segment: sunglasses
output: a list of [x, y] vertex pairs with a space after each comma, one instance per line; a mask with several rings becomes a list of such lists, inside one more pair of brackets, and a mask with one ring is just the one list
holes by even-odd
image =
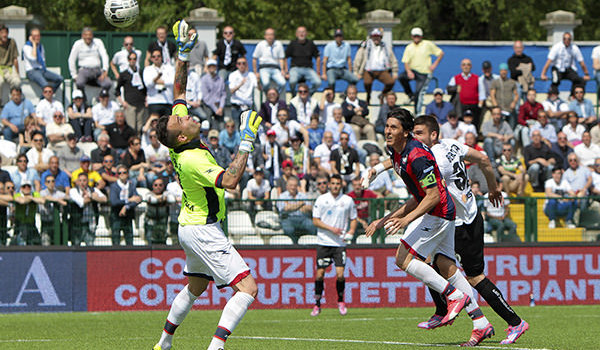
[[510, 149], [504, 149], [501, 151], [505, 152], [509, 152], [512, 150]]
[[308, 93], [308, 90], [300, 90], [297, 92], [302, 93]]
[[33, 142], [41, 142], [44, 140], [42, 139], [34, 139]]
[[317, 182], [317, 185], [323, 185], [328, 183], [325, 181], [321, 181], [323, 182]]
[[135, 146], [140, 145], [140, 142], [136, 142], [131, 145]]
[[162, 58], [162, 56], [160, 55], [153, 55], [150, 57], [155, 58]]
[[47, 183], [53, 183], [56, 181], [54, 180], [49, 179], [49, 180], [44, 181]]
[[31, 185], [27, 184], [25, 184], [21, 186], [22, 188], [27, 187], [31, 187]]
[[136, 58], [128, 58], [129, 61], [136, 61]]
[[227, 35], [235, 33], [232, 31], [225, 31], [224, 34]]
[[133, 43], [124, 43], [124, 46], [133, 46]]
[[115, 161], [113, 160], [105, 160], [102, 162], [107, 163], [112, 163]]
[[128, 174], [128, 172], [124, 171], [119, 171], [118, 173], [119, 175], [124, 174]]
[[18, 163], [22, 163], [22, 162], [26, 163], [29, 161], [25, 159], [22, 159], [17, 161]]
[[162, 187], [165, 185], [161, 183], [157, 183], [152, 185], [154, 186], [152, 187]]
[[51, 93], [54, 91], [50, 90], [44, 90], [43, 93]]
[[237, 65], [247, 65], [247, 62], [237, 62]]

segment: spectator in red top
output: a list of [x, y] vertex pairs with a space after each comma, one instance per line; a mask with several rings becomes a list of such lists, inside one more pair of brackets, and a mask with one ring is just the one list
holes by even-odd
[[541, 109], [543, 111], [544, 109], [542, 104], [536, 101], [536, 89], [529, 89], [527, 92], [527, 97], [525, 102], [520, 107], [518, 117], [518, 124], [515, 129], [515, 138], [521, 141], [523, 148], [527, 146], [531, 143], [530, 135], [530, 125], [532, 125], [537, 121], [538, 113]]
[[448, 93], [453, 95], [452, 102], [455, 105], [455, 109], [459, 115], [463, 114], [467, 110], [471, 110], [473, 117], [473, 123], [479, 131], [481, 108], [486, 98], [484, 88], [480, 88], [479, 77], [475, 74], [471, 73], [472, 65], [471, 60], [466, 58], [461, 61], [461, 66], [462, 72], [452, 77], [448, 84], [447, 89]]
[[[357, 229], [353, 238], [353, 244], [358, 235], [363, 234], [366, 228], [370, 222], [369, 208], [370, 202], [368, 199], [378, 198], [379, 196], [374, 192], [368, 189], [362, 189], [361, 182], [361, 177], [355, 177], [352, 181], [353, 191], [347, 194], [353, 199], [356, 206], [357, 212], [357, 220], [358, 222]], [[357, 200], [362, 199], [364, 200]]]

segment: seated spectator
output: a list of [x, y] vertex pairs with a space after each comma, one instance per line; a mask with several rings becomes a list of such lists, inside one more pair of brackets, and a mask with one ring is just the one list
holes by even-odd
[[[311, 96], [319, 88], [322, 82], [320, 76], [321, 63], [319, 50], [312, 40], [307, 39], [307, 29], [303, 26], [299, 26], [296, 31], [296, 39], [290, 41], [285, 50], [285, 67], [287, 67], [287, 59], [291, 57], [291, 67], [288, 71], [284, 68], [286, 79], [289, 79], [290, 89], [294, 95], [296, 89], [296, 85], [302, 78], [311, 84], [310, 91]], [[313, 67], [312, 58], [315, 58], [316, 73]]]
[[499, 67], [499, 78], [493, 81], [490, 88], [490, 97], [492, 106], [500, 106], [501, 110], [512, 117], [509, 118], [513, 119], [515, 115], [515, 110], [520, 97], [518, 91], [517, 82], [508, 76], [508, 64], [502, 62]]
[[68, 63], [70, 74], [78, 89], [84, 92], [85, 84], [92, 83], [108, 91], [112, 86], [112, 82], [108, 76], [109, 58], [104, 45], [101, 39], [95, 38], [92, 29], [88, 27], [84, 27], [82, 31], [81, 38], [74, 43], [68, 58]]
[[106, 154], [103, 159], [101, 168], [97, 170], [106, 184], [105, 190], [110, 188], [110, 186], [118, 180], [118, 175], [116, 169], [115, 158], [110, 154]]
[[24, 180], [21, 184], [20, 191], [14, 194], [14, 226], [15, 224], [13, 237], [11, 240], [11, 245], [41, 245], [41, 237], [35, 223], [38, 209], [38, 205], [46, 203], [45, 200], [38, 191], [34, 191], [32, 187], [32, 182], [28, 180]]
[[166, 184], [176, 181], [176, 178], [177, 174], [174, 168], [174, 166], [171, 160], [169, 159], [165, 164], [165, 170], [159, 174], [158, 173], [158, 177], [162, 178]]
[[529, 175], [525, 170], [525, 168], [520, 160], [513, 155], [513, 146], [509, 143], [503, 143], [502, 154], [497, 161], [497, 170], [501, 177], [501, 181], [505, 190], [511, 194], [515, 194], [518, 196], [523, 196], [525, 187], [529, 180]]
[[559, 93], [557, 87], [551, 87], [548, 92], [548, 96], [547, 100], [543, 101], [542, 104], [544, 109], [548, 114], [551, 123], [555, 126], [556, 130], [561, 130], [567, 121], [567, 117], [569, 110], [569, 105], [565, 102], [559, 98]]
[[[454, 103], [457, 113], [461, 113], [467, 110], [471, 110], [473, 115], [477, 118], [479, 118], [481, 109], [485, 100], [486, 100], [485, 89], [483, 85], [483, 79], [481, 82], [478, 76], [471, 72], [472, 68], [472, 64], [470, 59], [466, 58], [461, 61], [461, 68], [462, 72], [452, 77], [449, 82], [446, 90], [453, 96], [450, 102]], [[480, 120], [478, 119], [475, 124], [478, 128], [480, 124]]]
[[256, 76], [248, 70], [248, 63], [246, 57], [239, 57], [236, 63], [237, 69], [228, 76], [228, 87], [231, 94], [230, 102], [232, 107], [231, 116], [235, 123], [239, 126], [241, 113], [254, 107], [254, 91], [258, 86]]
[[[229, 76], [236, 68], [236, 62], [239, 57], [245, 57], [247, 52], [243, 44], [237, 39], [235, 39], [235, 31], [233, 27], [228, 25], [223, 28], [223, 40], [218, 40], [215, 49], [212, 53], [213, 54], [212, 58], [218, 60], [218, 66], [219, 74], [226, 82]], [[191, 51], [191, 64], [193, 63], [192, 59], [194, 56], [194, 50]]]
[[[14, 141], [19, 133], [23, 133], [25, 129], [25, 118], [29, 116], [36, 118], [35, 109], [32, 103], [23, 97], [21, 87], [11, 87], [10, 94], [11, 100], [5, 104], [0, 115], [1, 122], [4, 127], [3, 132], [5, 140]], [[0, 33], [3, 32], [0, 25]]]
[[[275, 186], [277, 189], [278, 197], [285, 191], [287, 187], [287, 183], [290, 178], [294, 176], [294, 168], [293, 163], [290, 159], [285, 159], [281, 164], [282, 173], [280, 177], [276, 178], [275, 182]], [[299, 189], [301, 192], [305, 189], [301, 187]]]
[[[425, 114], [432, 115], [436, 116], [440, 125], [442, 125], [447, 122], [448, 113], [454, 109], [454, 105], [449, 102], [443, 100], [444, 93], [441, 88], [436, 88], [433, 92], [434, 98], [432, 102], [426, 105]], [[382, 131], [385, 126], [385, 118], [384, 121]], [[380, 119], [382, 114], [380, 109]], [[392, 109], [394, 108], [388, 108], [388, 111]], [[387, 118], [387, 113], [385, 114], [386, 118]], [[383, 131], [379, 132], [377, 133], [383, 133]]]
[[151, 52], [151, 56], [152, 65], [145, 67], [142, 74], [143, 79], [143, 83], [146, 87], [146, 97], [148, 113], [160, 116], [165, 115], [170, 115], [173, 102], [173, 86], [175, 75], [174, 67], [170, 64], [163, 61], [163, 50], [155, 49]]
[[145, 220], [144, 219], [145, 238], [148, 244], [166, 244], [168, 233], [169, 206], [176, 201], [174, 196], [168, 192], [165, 191], [165, 184], [163, 178], [157, 178], [153, 181], [151, 191], [146, 194], [143, 199], [147, 206]]
[[508, 122], [504, 121], [502, 117], [501, 108], [497, 106], [491, 107], [491, 113], [492, 119], [484, 122], [481, 129], [481, 132], [484, 137], [484, 143], [483, 147], [490, 160], [494, 160], [503, 154], [503, 145], [508, 142], [512, 145], [514, 145], [513, 131]]
[[59, 149], [56, 154], [59, 158], [59, 162], [64, 165], [64, 170], [70, 178], [73, 171], [79, 168], [81, 159], [84, 155], [84, 153], [77, 145], [77, 137], [73, 134], [68, 134], [67, 137], [67, 145]]
[[148, 67], [153, 61], [151, 57], [152, 53], [157, 50], [161, 52], [161, 57], [162, 63], [169, 65], [173, 65], [175, 62], [175, 58], [177, 47], [173, 42], [167, 39], [168, 35], [168, 31], [166, 27], [161, 25], [156, 28], [155, 36], [157, 40], [151, 42], [148, 46], [144, 63], [144, 67]]
[[293, 98], [291, 100], [289, 104], [290, 119], [298, 121], [303, 127], [307, 127], [310, 122], [310, 118], [314, 113], [318, 111], [318, 102], [316, 99], [312, 99], [309, 93], [308, 85], [304, 83], [300, 83], [298, 86], [298, 94]]
[[143, 148], [144, 153], [147, 160], [151, 163], [161, 162], [165, 162], [169, 161], [170, 157], [169, 155], [169, 151], [167, 147], [163, 145], [158, 141], [156, 129], [151, 129], [149, 136], [150, 140], [150, 144]]
[[217, 64], [215, 60], [209, 59], [207, 62], [207, 68], [208, 72], [201, 77], [201, 82], [202, 104], [201, 108], [204, 114], [199, 117], [204, 120], [210, 120], [211, 128], [222, 129], [224, 121], [224, 110], [227, 96], [225, 82], [217, 73]]
[[[112, 58], [109, 64], [115, 79], [120, 80], [120, 74], [128, 70], [129, 67], [133, 67], [139, 70], [139, 59], [142, 53], [139, 49], [135, 48], [134, 44], [134, 40], [132, 36], [128, 35], [123, 39], [123, 45], [120, 50], [115, 53]], [[130, 66], [129, 57], [134, 57]], [[116, 91], [120, 90], [117, 86]], [[131, 55], [135, 55], [135, 57]]]
[[2, 82], [6, 81], [10, 85], [11, 89], [20, 86], [21, 82], [19, 74], [18, 51], [15, 40], [8, 37], [9, 32], [8, 28], [4, 24], [0, 24], [0, 46], [2, 49], [2, 55], [0, 58], [0, 64], [3, 68], [0, 72], [0, 90], [2, 87]]
[[557, 133], [553, 125], [549, 123], [548, 116], [546, 112], [542, 108], [538, 113], [537, 121], [530, 126], [530, 136], [533, 131], [539, 130], [542, 136], [542, 141], [551, 147], [552, 143], [557, 141]]
[[342, 132], [340, 136], [340, 146], [331, 152], [330, 159], [330, 165], [332, 174], [341, 174], [343, 181], [343, 186], [346, 187], [354, 177], [360, 177], [359, 157], [357, 151], [348, 144], [350, 139], [348, 133]]
[[331, 174], [330, 153], [338, 147], [338, 145], [334, 143], [333, 135], [331, 131], [325, 131], [323, 135], [322, 141], [315, 149], [313, 156], [313, 160], [318, 167], [319, 172], [327, 174]]
[[240, 143], [240, 137], [239, 132], [235, 126], [234, 120], [228, 119], [225, 123], [225, 129], [219, 133], [219, 145], [227, 149], [229, 153], [233, 155], [237, 153], [237, 149]]
[[378, 195], [370, 189], [363, 189], [361, 185], [361, 179], [362, 178], [358, 177], [352, 180], [352, 186], [353, 190], [347, 194], [354, 200], [357, 212], [357, 217], [358, 223], [354, 239], [359, 235], [364, 233], [364, 232], [372, 220], [371, 221], [370, 209], [371, 199], [378, 198]]
[[53, 122], [53, 117], [58, 113], [64, 115], [64, 108], [62, 103], [54, 98], [54, 89], [50, 86], [45, 86], [42, 91], [43, 95], [43, 99], [39, 101], [36, 107], [36, 116], [38, 119], [38, 124], [44, 127]]
[[48, 70], [46, 64], [45, 48], [41, 41], [40, 29], [36, 28], [31, 28], [28, 40], [25, 44], [22, 51], [22, 56], [25, 67], [27, 79], [36, 84], [41, 88], [42, 88], [50, 84], [55, 92], [59, 88], [63, 81], [63, 77], [60, 75]]
[[514, 42], [513, 47], [514, 54], [508, 59], [508, 64], [510, 71], [511, 80], [512, 79], [518, 82], [520, 91], [525, 91], [534, 86], [535, 80], [532, 73], [536, 70], [535, 64], [532, 58], [524, 53], [524, 46], [522, 41], [518, 40]]
[[323, 91], [320, 102], [315, 111], [320, 117], [319, 122], [320, 125], [325, 125], [331, 120], [333, 120], [333, 109], [341, 106], [339, 103], [335, 102], [335, 92], [333, 88], [326, 87]]
[[586, 166], [591, 167], [594, 162], [595, 158], [597, 158], [600, 154], [600, 146], [596, 144], [591, 144], [591, 137], [590, 133], [586, 131], [582, 136], [582, 143], [574, 147], [574, 153], [579, 157], [580, 163]]
[[101, 132], [105, 130], [107, 125], [114, 123], [115, 119], [114, 115], [116, 111], [120, 109], [117, 103], [109, 99], [108, 89], [101, 90], [98, 98], [99, 102], [92, 107], [92, 116], [94, 123], [95, 127], [94, 134], [95, 139], [97, 139]]
[[346, 122], [350, 124], [354, 132], [355, 136], [360, 140], [364, 134], [364, 139], [371, 140], [376, 140], [374, 126], [370, 123], [368, 118], [369, 112], [368, 106], [366, 102], [358, 99], [357, 96], [357, 90], [355, 86], [351, 84], [346, 90], [346, 98], [342, 105], [342, 112]]
[[600, 157], [595, 159], [593, 167], [594, 167], [594, 171], [592, 173], [592, 186], [590, 189], [590, 195], [595, 196], [600, 196]]
[[[576, 85], [584, 85], [586, 81], [590, 79], [588, 71], [579, 48], [576, 44], [572, 44], [572, 34], [569, 32], [565, 32], [562, 37], [562, 41], [553, 45], [548, 53], [547, 60], [541, 72], [541, 80], [545, 81], [548, 80], [546, 73], [552, 63], [551, 76], [552, 86], [557, 88], [562, 80], [566, 79], [572, 82], [571, 92], [572, 94]], [[576, 62], [579, 62], [584, 73], [583, 78], [577, 74]]]
[[[563, 179], [567, 181], [569, 184], [576, 197], [586, 197], [592, 185], [592, 171], [587, 167], [579, 164], [579, 160], [576, 154], [572, 153], [568, 155], [568, 160], [569, 166], [563, 174]], [[586, 208], [586, 200], [581, 200], [581, 207]]]
[[[290, 136], [299, 133], [303, 135], [305, 144], [308, 145], [309, 141], [308, 132], [300, 123], [295, 120], [289, 120], [289, 111], [286, 109], [282, 109], [277, 111], [277, 117], [278, 121], [272, 126], [271, 130], [274, 130], [276, 134], [276, 139], [279, 145], [283, 147], [289, 147]], [[341, 110], [340, 112], [340, 118], [341, 116]]]
[[319, 114], [313, 114], [309, 125], [307, 129], [309, 137], [309, 147], [311, 151], [314, 151], [317, 146], [321, 143], [323, 136], [324, 132], [324, 128], [319, 124]]
[[[114, 149], [109, 146], [109, 136], [106, 134], [101, 134], [98, 138], [97, 145], [99, 147], [91, 151], [91, 155], [92, 169], [98, 171], [103, 165], [103, 161], [105, 156], [110, 154], [115, 161], [118, 158], [117, 153]], [[76, 159], [78, 160], [81, 156], [78, 156], [80, 157]]]
[[568, 141], [567, 136], [564, 132], [560, 131], [557, 135], [557, 141], [552, 144], [551, 150], [555, 153], [557, 161], [557, 165], [559, 165], [564, 169], [568, 168], [568, 155], [574, 152], [573, 148], [569, 145]]
[[232, 160], [232, 155], [230, 151], [225, 147], [221, 147], [219, 144], [219, 132], [216, 130], [210, 130], [208, 134], [208, 147], [216, 161], [218, 165], [222, 167], [223, 169], [227, 169]]
[[[160, 117], [156, 114], [151, 114], [146, 122], [142, 128], [141, 141], [142, 139], [142, 147], [144, 147], [150, 144], [149, 134], [152, 129], [156, 129], [158, 122], [158, 117]], [[201, 125], [201, 130], [206, 128], [207, 127], [202, 127], [202, 123]], [[206, 122], [204, 125], [206, 126]]]
[[33, 146], [26, 154], [28, 161], [28, 167], [33, 168], [40, 174], [48, 169], [48, 164], [50, 157], [54, 156], [54, 152], [44, 146], [44, 138], [41, 132], [34, 133], [32, 138]]
[[28, 182], [34, 185], [34, 190], [38, 193], [41, 189], [40, 178], [38, 172], [32, 167], [28, 167], [28, 157], [24, 154], [20, 154], [17, 158], [17, 168], [9, 175], [13, 183], [14, 183], [15, 191], [19, 193], [22, 182]]
[[[61, 215], [55, 216], [54, 211], [56, 210], [60, 212], [62, 208], [67, 205], [66, 199], [68, 198], [64, 190], [57, 189], [54, 175], [47, 175], [42, 181], [42, 185], [43, 189], [40, 192], [40, 196], [45, 200], [44, 204], [39, 206], [41, 223], [41, 241], [42, 245], [47, 246], [51, 244], [52, 238], [58, 239], [59, 235], [55, 230], [55, 225], [57, 219], [58, 221], [58, 227], [62, 228]], [[70, 187], [70, 182], [67, 176], [63, 173]], [[55, 163], [59, 163], [57, 159]]]
[[465, 140], [467, 133], [472, 133], [476, 138], [478, 134], [477, 129], [477, 125], [476, 127], [473, 123], [474, 118], [472, 112], [473, 111], [466, 109], [463, 114], [463, 122], [458, 122], [458, 131], [457, 136], [458, 136], [457, 140], [461, 143], [465, 143]]
[[302, 143], [301, 135], [296, 134], [291, 137], [290, 147], [284, 149], [284, 153], [285, 157], [289, 159], [293, 162], [294, 166], [295, 174], [301, 178], [308, 170], [309, 161], [308, 157], [308, 153], [305, 147]]
[[[0, 183], [0, 246], [6, 246], [9, 237], [8, 232], [9, 229], [8, 224], [8, 207], [10, 206], [14, 196], [14, 184], [10, 181], [4, 183]], [[7, 192], [6, 187], [12, 188], [13, 189]]]
[[453, 139], [457, 139], [461, 136], [461, 132], [458, 126], [463, 122], [458, 120], [458, 116], [454, 110], [453, 110], [448, 113], [448, 119], [446, 123], [442, 124], [440, 130], [442, 139], [447, 138]]
[[375, 128], [376, 133], [383, 135], [384, 133], [385, 125], [387, 118], [388, 112], [400, 106], [397, 103], [397, 96], [392, 90], [385, 95], [385, 99], [384, 104], [380, 105], [379, 113], [378, 117], [376, 121]]
[[71, 183], [73, 187], [79, 178], [80, 173], [86, 174], [86, 178], [88, 179], [88, 187], [95, 187], [100, 190], [105, 187], [105, 183], [102, 178], [98, 172], [90, 169], [90, 158], [84, 154], [80, 159], [80, 167], [71, 173]]
[[259, 80], [263, 91], [270, 89], [273, 82], [281, 96], [284, 92], [286, 81], [282, 73], [286, 71], [285, 54], [283, 46], [281, 42], [275, 39], [275, 30], [272, 28], [266, 28], [264, 36], [264, 40], [260, 41], [256, 46], [253, 53], [253, 71]]
[[531, 143], [530, 132], [530, 126], [534, 124], [537, 119], [538, 114], [539, 110], [543, 110], [543, 107], [540, 103], [536, 102], [536, 92], [533, 88], [527, 91], [527, 98], [525, 102], [520, 106], [518, 118], [518, 124], [515, 129], [515, 136], [521, 143], [523, 147], [527, 147]]
[[598, 124], [596, 125], [590, 129], [591, 139], [592, 139], [592, 143], [600, 145], [600, 124]]
[[124, 165], [130, 174], [132, 179], [135, 178], [137, 183], [133, 183], [138, 187], [147, 187], [146, 177], [145, 173], [149, 165], [146, 160], [144, 152], [141, 148], [141, 143], [140, 138], [136, 136], [131, 136], [128, 141], [128, 147], [121, 157], [120, 165]]
[[356, 147], [357, 145], [357, 140], [355, 135], [354, 130], [351, 125], [343, 120], [342, 107], [334, 109], [333, 114], [333, 122], [329, 122], [325, 128], [325, 132], [329, 131], [333, 136], [333, 140], [335, 144], [339, 144], [341, 134], [345, 133], [349, 135], [350, 141], [349, 141], [351, 146]]
[[135, 130], [130, 126], [126, 123], [124, 111], [119, 109], [115, 111], [114, 116], [114, 122], [105, 126], [105, 130], [109, 136], [110, 144], [113, 149], [120, 155], [127, 149], [130, 138], [135, 136], [136, 134]]
[[94, 209], [98, 203], [106, 203], [108, 199], [98, 188], [94, 188], [89, 186], [88, 174], [84, 172], [80, 172], [77, 177], [73, 187], [69, 192], [69, 198], [75, 204], [70, 207], [70, 238], [73, 246], [78, 246], [83, 242], [88, 246], [92, 246], [95, 238], [96, 222], [96, 217]]
[[565, 218], [567, 228], [575, 228], [573, 220], [577, 204], [575, 200], [566, 198], [563, 197], [574, 197], [575, 195], [566, 179], [563, 178], [563, 172], [562, 168], [558, 167], [552, 170], [552, 177], [545, 182], [545, 194], [549, 199], [546, 200], [544, 206], [544, 213], [550, 219], [548, 226], [551, 230], [556, 227], [556, 220], [562, 217]]
[[569, 111], [567, 118], [567, 124], [563, 126], [562, 131], [567, 137], [568, 142], [570, 147], [574, 147], [578, 145], [582, 142], [583, 133], [584, 133], [586, 129], [583, 125], [578, 123], [578, 118], [575, 112]]
[[249, 207], [257, 211], [259, 211], [268, 208], [270, 203], [269, 201], [270, 197], [271, 186], [267, 180], [265, 180], [265, 175], [263, 169], [258, 166], [253, 173], [253, 177], [248, 182], [246, 186], [247, 195], [247, 199], [254, 200]]
[[527, 172], [534, 190], [539, 191], [546, 180], [551, 177], [552, 171], [556, 164], [555, 155], [546, 144], [542, 140], [541, 132], [536, 130], [531, 135], [531, 144], [525, 147], [523, 151], [526, 165], [527, 165]]
[[30, 149], [33, 145], [32, 138], [34, 133], [38, 132], [42, 132], [42, 130], [37, 123], [37, 119], [32, 115], [25, 117], [24, 126], [26, 129], [18, 134], [18, 147], [21, 153], [25, 152]]
[[266, 101], [261, 104], [258, 114], [263, 118], [263, 122], [266, 128], [269, 129], [278, 121], [277, 114], [279, 110], [283, 109], [287, 109], [287, 105], [285, 101], [280, 99], [279, 93], [276, 88], [269, 88], [266, 93]]
[[[147, 110], [145, 106], [147, 91], [143, 81], [142, 74], [137, 63], [140, 55], [133, 51], [127, 53], [127, 64], [125, 69], [119, 74], [115, 94], [125, 113], [127, 123], [134, 128], [134, 130], [139, 131], [147, 117]], [[124, 97], [121, 96], [121, 87], [123, 90]], [[192, 82], [189, 80], [188, 85], [192, 86]]]
[[595, 125], [597, 120], [593, 103], [588, 99], [584, 99], [585, 91], [584, 86], [576, 86], [574, 89], [574, 98], [569, 105], [569, 109], [577, 114], [578, 118], [579, 118], [578, 123], [587, 126], [588, 129]]
[[[368, 189], [383, 197], [393, 196], [392, 190], [393, 188], [392, 180], [388, 171], [384, 171], [377, 176], [374, 180], [370, 182]], [[369, 167], [365, 169], [363, 175], [368, 173], [369, 170], [373, 168], [378, 164], [380, 164], [380, 155], [376, 153], [371, 153], [368, 157]]]
[[200, 120], [208, 122], [209, 124], [208, 120], [202, 120], [205, 115], [206, 114], [202, 108], [202, 100], [201, 77], [202, 71], [197, 72], [195, 67], [190, 67], [188, 70], [188, 78], [186, 86], [186, 94], [185, 99], [188, 106], [189, 114], [198, 117]]
[[129, 180], [129, 173], [126, 165], [120, 165], [117, 167], [118, 181], [112, 184], [110, 188], [111, 221], [111, 229], [112, 233], [111, 238], [113, 246], [119, 246], [121, 239], [120, 234], [122, 230], [125, 241], [125, 244], [130, 246], [133, 245], [133, 224], [135, 216], [135, 208], [141, 201], [141, 197], [137, 194], [135, 183]]
[[72, 94], [72, 104], [67, 109], [67, 116], [77, 138], [83, 142], [89, 142], [93, 141], [93, 134], [92, 130], [94, 123], [92, 111], [91, 107], [87, 106], [83, 97], [83, 93], [79, 90], [74, 90]]
[[280, 178], [280, 171], [282, 168], [282, 163], [284, 159], [283, 149], [276, 140], [276, 132], [271, 129], [267, 131], [267, 141], [261, 145], [262, 156], [264, 160], [264, 164], [265, 176], [273, 187], [275, 183], [275, 179]]
[[311, 165], [310, 181], [307, 181], [307, 194], [308, 198], [312, 199], [316, 199], [320, 195], [327, 193], [328, 189], [328, 183], [329, 175], [323, 172], [319, 172], [316, 163], [312, 162]]
[[508, 199], [508, 195], [503, 191], [502, 182], [498, 181], [498, 190], [501, 191], [504, 200], [502, 205], [498, 206], [493, 205], [489, 199], [489, 193], [486, 193], [484, 197], [485, 199], [484, 203], [485, 207], [485, 217], [489, 228], [485, 231], [491, 232], [492, 230], [496, 230], [496, 242], [520, 242], [520, 238], [517, 234], [517, 225], [510, 217], [510, 202]]
[[[482, 113], [480, 113], [482, 118], [481, 120], [485, 119], [486, 114], [488, 109], [497, 104], [492, 101], [491, 95], [492, 87], [493, 82], [500, 79], [500, 75], [493, 73], [492, 63], [488, 60], [487, 60], [482, 63], [482, 73], [479, 77], [478, 80], [479, 96], [483, 98], [484, 100], [481, 105], [482, 109]], [[509, 125], [511, 122], [509, 118]]]
[[344, 41], [343, 32], [339, 27], [334, 33], [334, 41], [331, 41], [325, 45], [324, 49], [321, 76], [322, 80], [327, 80], [328, 86], [333, 92], [335, 89], [335, 82], [340, 79], [348, 82], [348, 84], [356, 84], [359, 79], [352, 73], [351, 47], [349, 43]]
[[310, 202], [306, 201], [307, 197], [305, 193], [298, 192], [299, 183], [298, 178], [291, 175], [286, 184], [286, 191], [279, 196], [279, 199], [293, 200], [295, 201], [279, 201], [276, 203], [281, 219], [281, 225], [285, 235], [289, 236], [296, 245], [299, 237], [303, 234], [316, 235], [316, 229], [312, 223], [310, 216], [312, 209]]
[[73, 127], [68, 123], [66, 123], [64, 113], [56, 111], [53, 117], [53, 122], [49, 123], [46, 128], [46, 135], [50, 144], [48, 146], [51, 150], [56, 151], [61, 148], [67, 146], [67, 135], [74, 133]]

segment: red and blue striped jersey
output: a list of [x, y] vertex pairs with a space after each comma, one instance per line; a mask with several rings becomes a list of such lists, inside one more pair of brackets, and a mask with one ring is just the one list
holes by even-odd
[[411, 136], [409, 136], [406, 146], [401, 153], [396, 153], [393, 149], [389, 148], [395, 171], [402, 179], [406, 185], [408, 190], [415, 198], [419, 203], [425, 196], [425, 189], [436, 186], [440, 196], [440, 202], [428, 214], [449, 220], [455, 220], [455, 206], [440, 172], [434, 156], [428, 147]]

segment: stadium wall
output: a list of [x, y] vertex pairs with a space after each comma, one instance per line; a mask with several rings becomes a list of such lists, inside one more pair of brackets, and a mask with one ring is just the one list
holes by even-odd
[[[42, 250], [0, 250], [0, 313], [23, 312], [167, 310], [177, 294], [186, 283], [182, 272], [185, 262], [183, 251], [174, 249], [154, 250], [131, 249], [75, 251], [60, 249], [54, 251]], [[486, 273], [498, 286], [512, 305], [528, 305], [532, 293], [538, 305], [578, 304], [600, 304], [600, 246], [582, 245], [552, 246], [486, 247]], [[349, 248], [346, 273], [346, 301], [350, 307], [411, 307], [431, 305], [431, 301], [424, 285], [398, 269], [394, 263], [395, 249], [386, 247]], [[246, 249], [241, 247], [241, 251], [259, 285], [259, 293], [253, 307], [262, 309], [309, 308], [313, 304], [315, 259], [315, 249]], [[196, 302], [196, 309], [221, 309], [232, 294], [231, 288], [218, 289], [211, 283], [207, 291]], [[324, 307], [335, 306], [334, 271], [330, 269], [326, 275]]]

